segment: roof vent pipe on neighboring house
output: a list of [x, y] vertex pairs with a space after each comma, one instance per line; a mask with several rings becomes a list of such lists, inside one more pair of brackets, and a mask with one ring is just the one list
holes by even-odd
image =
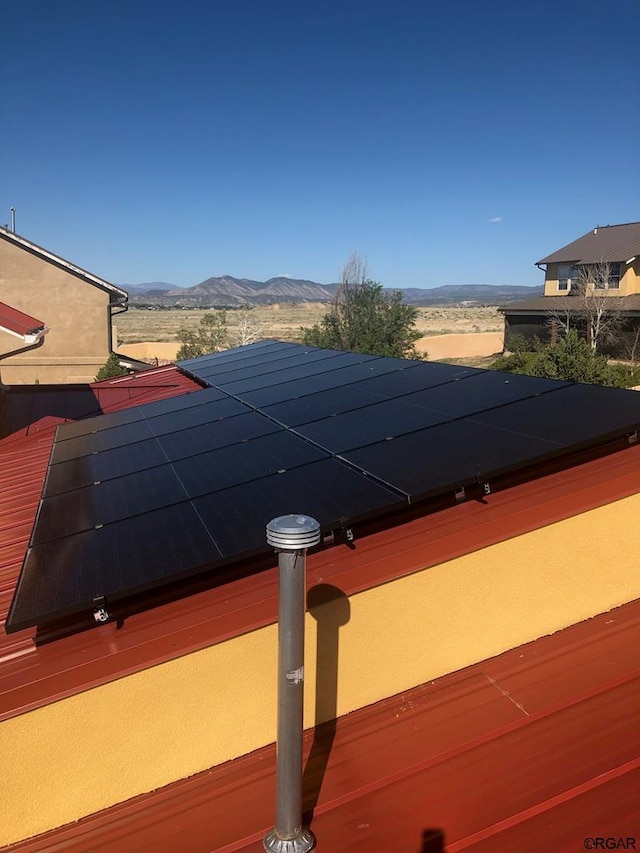
[[306, 582], [306, 549], [320, 542], [320, 524], [314, 519], [304, 515], [284, 515], [271, 520], [266, 528], [267, 542], [278, 551], [279, 579], [277, 752], [277, 766], [276, 819], [274, 828], [265, 835], [262, 845], [268, 853], [306, 853], [314, 847], [315, 839], [310, 830], [302, 827], [302, 759], [304, 668], [304, 625]]
[[593, 231], [593, 234], [596, 235], [597, 235], [599, 226], [596, 226]]
[[11, 218], [11, 232], [15, 234], [16, 233], [15, 218], [16, 210], [15, 206], [10, 208]]

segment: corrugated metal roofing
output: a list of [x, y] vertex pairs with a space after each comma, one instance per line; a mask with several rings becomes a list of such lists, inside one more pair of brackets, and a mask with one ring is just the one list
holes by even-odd
[[537, 264], [560, 263], [577, 263], [584, 264], [604, 262], [624, 262], [640, 254], [640, 222], [604, 226], [595, 228], [576, 240], [536, 262]]
[[9, 331], [22, 337], [33, 334], [43, 329], [45, 325], [43, 321], [39, 320], [0, 301], [0, 326]]
[[[640, 783], [640, 729], [637, 724], [640, 653], [640, 602], [636, 602], [358, 711], [305, 734], [304, 806], [320, 853], [373, 850], [394, 853], [459, 853], [523, 853], [541, 850], [568, 853], [584, 848], [587, 837], [638, 837], [637, 795]], [[260, 850], [262, 836], [273, 824], [275, 788], [275, 750], [273, 746], [129, 801], [12, 848], [20, 853], [101, 851], [175, 853], [225, 853]]]

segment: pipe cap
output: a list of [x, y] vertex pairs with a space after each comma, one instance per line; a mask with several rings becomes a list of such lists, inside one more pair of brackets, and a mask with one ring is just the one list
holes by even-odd
[[266, 525], [266, 536], [268, 544], [279, 550], [290, 551], [300, 550], [312, 547], [320, 541], [320, 525], [318, 521], [311, 517], [300, 514], [291, 514], [275, 518]]

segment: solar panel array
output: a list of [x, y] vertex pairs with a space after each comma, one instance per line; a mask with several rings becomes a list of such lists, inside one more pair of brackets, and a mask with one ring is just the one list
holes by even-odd
[[153, 587], [267, 551], [265, 527], [270, 518], [299, 511], [317, 518], [324, 530], [335, 529], [480, 481], [633, 432], [640, 422], [640, 395], [629, 392], [456, 366], [318, 349], [274, 341], [263, 342], [182, 362], [178, 366], [205, 385], [202, 391], [59, 427], [33, 533], [6, 627], [9, 632], [94, 608], [98, 601], [114, 602]]

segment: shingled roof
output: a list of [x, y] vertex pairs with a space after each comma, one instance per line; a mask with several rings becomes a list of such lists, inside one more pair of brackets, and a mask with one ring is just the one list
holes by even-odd
[[537, 264], [562, 263], [572, 263], [583, 264], [604, 262], [623, 262], [640, 254], [640, 222], [619, 225], [597, 226], [586, 234], [558, 250], [536, 262]]

